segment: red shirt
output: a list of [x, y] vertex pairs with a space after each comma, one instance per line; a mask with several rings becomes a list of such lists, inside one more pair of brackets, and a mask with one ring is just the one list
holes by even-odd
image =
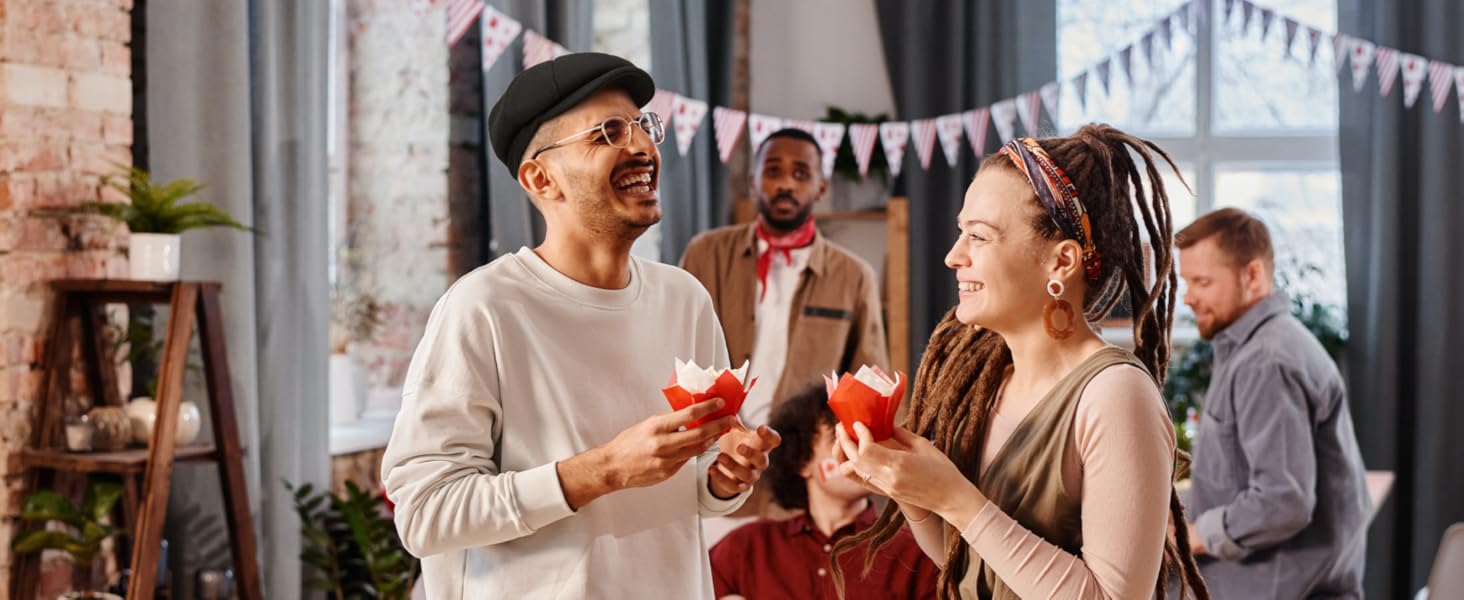
[[[834, 542], [869, 528], [878, 517], [871, 505], [851, 524], [839, 530], [831, 537], [825, 537], [804, 514], [783, 521], [763, 520], [738, 527], [709, 550], [716, 598], [736, 593], [752, 600], [805, 599], [838, 600], [829, 561]], [[846, 600], [905, 598], [932, 599], [936, 597], [937, 567], [920, 549], [908, 529], [903, 529], [880, 551], [868, 579], [861, 577], [865, 553], [863, 545], [840, 556], [846, 591]]]

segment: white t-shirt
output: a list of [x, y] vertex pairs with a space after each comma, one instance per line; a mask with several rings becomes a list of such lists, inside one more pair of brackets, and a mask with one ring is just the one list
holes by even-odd
[[[778, 388], [787, 357], [791, 318], [790, 311], [801, 276], [808, 262], [812, 247], [804, 247], [791, 250], [792, 265], [779, 250], [773, 253], [766, 282], [766, 292], [755, 306], [755, 335], [748, 377], [758, 377], [758, 382], [749, 393], [740, 411], [740, 417], [750, 428], [768, 423], [774, 393]], [[757, 251], [759, 255], [768, 247], [766, 242], [757, 240]], [[759, 284], [757, 292], [763, 294], [763, 285]]]
[[423, 577], [429, 599], [492, 598], [707, 598], [713, 591], [700, 518], [734, 511], [747, 495], [722, 502], [710, 494], [705, 481], [715, 448], [658, 485], [610, 493], [572, 512], [564, 499], [554, 463], [605, 443], [629, 426], [670, 409], [660, 390], [670, 378], [676, 357], [724, 367], [729, 364], [723, 334], [708, 294], [695, 278], [673, 267], [631, 258], [631, 285], [621, 290], [603, 290], [574, 282], [526, 248], [465, 275], [438, 301], [406, 377], [402, 408], [382, 462], [382, 479], [395, 508], [395, 521], [407, 550], [423, 558]]

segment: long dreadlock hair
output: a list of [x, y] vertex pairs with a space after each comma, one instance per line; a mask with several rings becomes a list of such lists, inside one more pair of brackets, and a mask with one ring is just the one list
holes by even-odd
[[[1084, 316], [1090, 323], [1105, 318], [1124, 297], [1133, 313], [1135, 354], [1162, 387], [1170, 354], [1169, 342], [1177, 281], [1173, 263], [1169, 204], [1155, 155], [1179, 173], [1171, 158], [1155, 144], [1106, 125], [1091, 123], [1070, 136], [1042, 139], [1038, 143], [1070, 177], [1091, 219], [1095, 245], [1103, 260], [1096, 284], [1087, 288], [1084, 300]], [[959, 323], [952, 308], [935, 328], [917, 371], [911, 409], [904, 426], [933, 442], [972, 483], [978, 480], [982, 450], [1005, 371], [1012, 363], [1011, 353], [999, 334]], [[1174, 539], [1167, 538], [1155, 589], [1157, 597], [1166, 597], [1168, 580], [1179, 575], [1181, 599], [1191, 592], [1199, 600], [1210, 598], [1191, 551], [1182, 506], [1172, 488], [1169, 509], [1175, 528]], [[831, 560], [841, 597], [843, 590], [839, 555], [868, 542], [863, 572], [871, 571], [875, 554], [895, 536], [906, 521], [896, 504], [890, 502], [874, 526], [837, 544]], [[969, 548], [953, 525], [946, 524], [946, 561], [938, 580], [937, 592], [942, 599], [960, 598], [959, 584], [967, 573]], [[1063, 240], [1062, 232], [1044, 210], [1032, 224], [1042, 239]], [[985, 160], [979, 169], [1007, 169], [1017, 173], [1015, 164], [997, 152]], [[1145, 260], [1145, 246], [1152, 247], [1152, 260]]]

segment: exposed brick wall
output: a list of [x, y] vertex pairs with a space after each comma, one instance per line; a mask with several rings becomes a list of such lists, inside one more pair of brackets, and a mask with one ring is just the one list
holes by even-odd
[[449, 142], [449, 51], [444, 43], [431, 43], [444, 38], [445, 20], [440, 9], [420, 18], [412, 13], [411, 3], [399, 0], [349, 0], [348, 179], [348, 241], [357, 266], [341, 273], [374, 298], [381, 308], [382, 323], [370, 340], [353, 344], [351, 352], [367, 365], [372, 387], [399, 387], [433, 304], [450, 283], [448, 178]]
[[365, 450], [353, 453], [333, 456], [331, 461], [332, 469], [332, 481], [331, 490], [345, 498], [346, 494], [345, 482], [350, 481], [368, 492], [381, 489], [380, 469], [385, 448]]
[[20, 478], [9, 470], [9, 454], [27, 442], [40, 385], [39, 363], [51, 314], [47, 282], [56, 278], [126, 276], [125, 229], [98, 217], [59, 218], [38, 213], [102, 199], [120, 199], [120, 195], [99, 186], [99, 176], [113, 171], [112, 162], [130, 163], [132, 94], [130, 37], [132, 0], [0, 0], [0, 479], [4, 486], [0, 501], [0, 600], [8, 596], [9, 548], [19, 503], [16, 491]]

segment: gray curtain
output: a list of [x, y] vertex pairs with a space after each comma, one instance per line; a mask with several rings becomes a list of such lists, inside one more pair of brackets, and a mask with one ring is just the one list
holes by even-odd
[[253, 258], [255, 337], [257, 346], [258, 438], [249, 455], [259, 460], [262, 510], [256, 525], [262, 539], [264, 583], [266, 597], [295, 597], [302, 590], [299, 525], [283, 481], [329, 485], [327, 386], [329, 308], [326, 145], [329, 20], [328, 1], [254, 0], [249, 4], [252, 129], [253, 221], [266, 235], [255, 240]]
[[[926, 118], [987, 105], [1035, 89], [1056, 78], [1056, 13], [1054, 0], [974, 0], [967, 2], [875, 0], [886, 61], [899, 119]], [[928, 173], [907, 164], [896, 184], [895, 195], [905, 194], [910, 199], [910, 356], [918, 357], [937, 321], [957, 300], [953, 277], [943, 260], [954, 239], [955, 219], [979, 162], [964, 148], [956, 169], [943, 160], [934, 160]], [[988, 136], [988, 151], [1000, 145], [993, 126]]]
[[[1388, 97], [1378, 98], [1375, 70], [1361, 93], [1353, 91], [1350, 73], [1340, 78], [1340, 138], [1350, 335], [1348, 363], [1349, 392], [1368, 468], [1394, 469], [1397, 477], [1391, 498], [1383, 506], [1370, 532], [1367, 581], [1368, 597], [1406, 598], [1424, 584], [1444, 528], [1464, 519], [1464, 452], [1458, 451], [1458, 431], [1464, 427], [1464, 408], [1455, 376], [1464, 368], [1454, 345], [1464, 337], [1464, 321], [1458, 309], [1464, 302], [1464, 280], [1456, 275], [1464, 268], [1464, 206], [1459, 205], [1457, 177], [1464, 157], [1464, 134], [1455, 97], [1440, 114], [1433, 113], [1427, 84], [1412, 110], [1404, 110], [1399, 82]], [[1438, 60], [1464, 65], [1464, 5], [1454, 0], [1339, 0], [1339, 31]]]
[[[517, 251], [520, 247], [537, 245], [544, 237], [543, 219], [534, 209], [513, 174], [499, 161], [485, 140], [484, 170], [487, 187], [487, 205], [483, 213], [489, 234], [488, 253], [483, 259], [485, 263], [503, 254]], [[531, 29], [563, 45], [572, 51], [584, 51], [590, 48], [593, 37], [593, 9], [591, 0], [489, 0], [489, 4], [520, 22], [526, 30]], [[484, 129], [487, 129], [486, 116], [514, 77], [522, 71], [522, 52], [523, 38], [521, 35], [483, 76]]]
[[[650, 0], [651, 70], [658, 87], [717, 105], [727, 105], [730, 98], [731, 46], [734, 3], [729, 0]], [[730, 214], [727, 172], [720, 163], [712, 133], [710, 110], [686, 156], [680, 155], [673, 132], [661, 147], [662, 167], [660, 194], [663, 205], [663, 218], [661, 226], [661, 257], [664, 262], [677, 263], [690, 239], [700, 232], [727, 224]]]
[[[136, 138], [148, 140], [136, 162], [149, 165], [157, 181], [191, 177], [208, 185], [199, 198], [216, 204], [247, 224], [254, 216], [251, 178], [248, 9], [243, 3], [200, 3], [187, 0], [151, 0], [143, 4], [146, 22], [145, 68], [158, 75], [147, 79], [142, 91], [143, 110], [156, 117], [138, 125]], [[183, 278], [222, 281], [225, 334], [241, 440], [248, 450], [245, 469], [257, 531], [260, 520], [260, 466], [258, 459], [258, 397], [254, 299], [254, 244], [259, 240], [248, 234], [221, 228], [191, 231], [184, 236]], [[176, 465], [165, 528], [174, 597], [192, 597], [193, 574], [198, 570], [230, 568], [231, 560], [218, 469], [212, 465]], [[186, 378], [185, 399], [196, 403], [207, 415], [208, 405], [201, 378], [192, 374]]]

